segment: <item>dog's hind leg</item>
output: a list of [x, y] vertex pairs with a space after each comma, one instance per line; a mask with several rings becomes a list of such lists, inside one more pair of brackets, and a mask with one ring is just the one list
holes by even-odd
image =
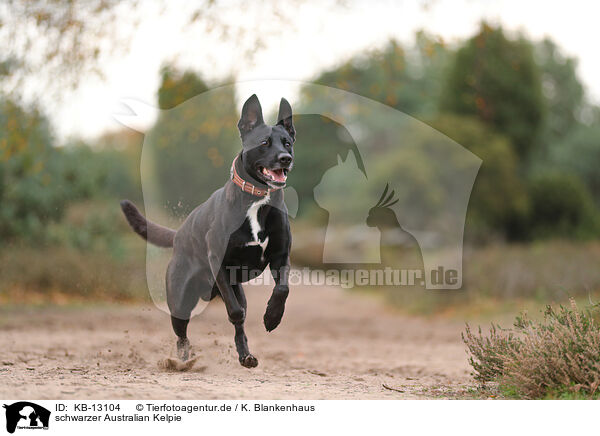
[[173, 316], [171, 316], [171, 320], [173, 329], [178, 338], [177, 343], [177, 355], [180, 360], [185, 361], [189, 359], [190, 350], [191, 348], [189, 340], [187, 337], [187, 328], [189, 320], [180, 319]]
[[[234, 338], [236, 347], [239, 357], [239, 361], [242, 366], [250, 368], [256, 367], [258, 364], [258, 360], [249, 352], [248, 343], [244, 328], [244, 318], [239, 322], [233, 323], [235, 328], [235, 336]], [[242, 286], [239, 284], [233, 284], [232, 286], [235, 296], [245, 313], [247, 308], [247, 301]]]
[[171, 313], [171, 321], [173, 329], [177, 337], [177, 355], [180, 360], [185, 361], [189, 359], [190, 355], [190, 343], [187, 337], [187, 328], [192, 311], [198, 302], [200, 295], [198, 288], [198, 281], [195, 277], [194, 270], [189, 262], [186, 258], [179, 256], [174, 256], [169, 265], [167, 272], [166, 289], [167, 287], [167, 301], [169, 309]]

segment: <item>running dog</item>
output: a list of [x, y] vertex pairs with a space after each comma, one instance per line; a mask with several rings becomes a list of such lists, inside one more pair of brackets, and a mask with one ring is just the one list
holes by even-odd
[[208, 301], [219, 295], [224, 301], [229, 321], [235, 326], [235, 343], [241, 365], [250, 368], [258, 366], [258, 360], [250, 353], [244, 327], [247, 305], [242, 283], [249, 280], [248, 271], [262, 272], [269, 265], [275, 284], [263, 318], [266, 331], [272, 331], [280, 324], [288, 295], [289, 258], [291, 238], [287, 209], [282, 197], [288, 173], [293, 167], [295, 132], [290, 104], [282, 97], [276, 125], [264, 124], [261, 105], [255, 94], [244, 103], [238, 126], [243, 148], [232, 163], [231, 178], [206, 201], [193, 210], [178, 230], [170, 229], [148, 221], [129, 200], [123, 200], [120, 205], [127, 220], [135, 232], [151, 243], [161, 247], [173, 247], [173, 254], [166, 273], [166, 293], [173, 329], [177, 337], [177, 356], [183, 361], [190, 359], [190, 343], [187, 336], [187, 328], [192, 311], [200, 299]]

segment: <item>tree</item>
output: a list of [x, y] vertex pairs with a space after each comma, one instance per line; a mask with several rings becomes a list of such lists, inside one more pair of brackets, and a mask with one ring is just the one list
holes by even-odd
[[60, 218], [64, 210], [65, 200], [64, 187], [52, 168], [55, 163], [55, 152], [52, 146], [52, 137], [47, 119], [35, 108], [25, 108], [10, 100], [0, 100], [0, 136], [0, 240], [5, 241], [20, 237], [36, 240], [44, 231], [44, 227], [47, 223]]
[[479, 33], [470, 39], [457, 51], [446, 80], [441, 100], [441, 110], [475, 117], [509, 138], [519, 158], [526, 158], [537, 143], [544, 116], [544, 106], [540, 71], [534, 60], [532, 45], [522, 37], [510, 39], [506, 37], [501, 27], [494, 28], [483, 22]]
[[442, 115], [432, 123], [434, 127], [454, 140], [483, 160], [470, 197], [466, 232], [471, 240], [487, 241], [499, 235], [511, 239], [521, 239], [524, 235], [524, 227], [529, 211], [529, 200], [526, 185], [519, 179], [517, 157], [508, 138], [492, 131], [483, 123], [473, 118], [450, 115]]
[[542, 74], [542, 88], [547, 110], [546, 118], [544, 124], [546, 141], [551, 142], [564, 137], [572, 129], [578, 125], [584, 105], [584, 89], [577, 75], [577, 59], [566, 57], [552, 40], [547, 38], [534, 45], [536, 59]]
[[158, 92], [159, 105], [162, 109], [155, 124], [147, 134], [144, 146], [149, 148], [154, 156], [154, 168], [161, 201], [175, 216], [185, 216], [199, 204], [207, 199], [215, 190], [223, 185], [228, 177], [228, 168], [240, 148], [240, 141], [236, 126], [239, 116], [232, 87], [225, 87], [204, 93], [209, 87], [199, 75], [190, 71], [181, 73], [171, 68], [163, 68], [162, 82]]
[[[107, 55], [126, 53], [142, 19], [161, 19], [174, 4], [165, 0], [154, 2], [141, 2], [137, 0], [8, 0], [0, 5], [0, 84], [5, 91], [19, 98], [22, 85], [31, 79], [47, 92], [55, 92], [59, 97], [66, 87], [76, 87], [82, 77], [92, 75], [102, 76], [101, 64]], [[284, 7], [274, 0], [251, 3], [241, 0], [226, 1], [202, 0], [194, 3], [183, 2], [177, 6], [178, 31], [192, 33], [199, 30], [205, 35], [218, 38], [222, 43], [235, 45], [238, 56], [248, 61], [260, 51], [268, 39], [276, 38], [281, 32], [293, 30], [297, 10], [306, 0], [289, 0]], [[339, 0], [331, 3], [328, 8], [338, 8], [343, 3]], [[239, 20], [239, 13], [243, 9], [244, 20]]]
[[598, 169], [600, 166], [600, 125], [589, 126], [581, 125], [569, 131], [571, 132], [562, 140], [552, 144], [549, 150], [549, 155], [545, 162], [558, 170], [577, 176], [585, 183], [595, 200], [596, 204], [600, 206], [600, 173]]
[[161, 84], [158, 93], [158, 102], [159, 108], [163, 110], [167, 109], [171, 109], [191, 98], [209, 90], [206, 83], [195, 73], [191, 71], [186, 71], [181, 73], [168, 66], [164, 66], [161, 71]]
[[414, 47], [405, 48], [394, 40], [389, 41], [382, 49], [355, 56], [338, 67], [322, 73], [312, 81], [315, 83], [335, 87], [371, 98], [414, 116], [426, 117], [432, 115], [437, 109], [437, 102], [440, 91], [441, 79], [448, 56], [448, 51], [442, 40], [421, 31], [416, 34]]
[[532, 236], [539, 238], [546, 237], [596, 237], [598, 233], [598, 214], [588, 190], [580, 179], [573, 174], [551, 170], [535, 175], [530, 183], [531, 199], [531, 214], [530, 219]]

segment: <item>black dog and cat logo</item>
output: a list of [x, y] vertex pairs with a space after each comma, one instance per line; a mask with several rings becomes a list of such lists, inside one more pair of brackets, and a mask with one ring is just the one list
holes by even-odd
[[14, 433], [16, 429], [41, 429], [48, 430], [49, 422], [51, 412], [43, 407], [31, 402], [22, 401], [7, 405], [2, 405], [6, 410], [6, 429], [10, 434]]

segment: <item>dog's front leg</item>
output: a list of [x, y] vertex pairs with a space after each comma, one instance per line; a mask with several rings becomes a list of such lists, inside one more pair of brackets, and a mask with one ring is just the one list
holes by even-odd
[[218, 289], [225, 304], [229, 319], [232, 324], [243, 323], [245, 318], [245, 311], [238, 301], [235, 295], [230, 278], [224, 268], [222, 268], [223, 257], [226, 249], [226, 243], [217, 236], [212, 231], [207, 233], [206, 237], [208, 256], [208, 260], [211, 271]]
[[[258, 366], [258, 360], [250, 353], [247, 338], [244, 329], [244, 323], [235, 324], [235, 335], [234, 339], [239, 358], [240, 365], [250, 368]], [[247, 306], [246, 298], [242, 286], [239, 284], [234, 284], [233, 287], [236, 297], [243, 309], [246, 310]]]
[[280, 324], [285, 308], [285, 303], [289, 293], [288, 279], [289, 277], [289, 254], [287, 250], [272, 258], [270, 265], [271, 271], [275, 284], [272, 294], [268, 302], [266, 311], [263, 318], [265, 327], [267, 331], [272, 331]]
[[210, 267], [216, 283], [227, 310], [229, 321], [235, 326], [235, 342], [239, 357], [240, 364], [249, 368], [258, 366], [258, 360], [250, 354], [244, 329], [244, 324], [247, 306], [245, 296], [242, 287], [238, 284], [232, 282], [230, 277], [225, 268], [222, 268], [221, 241], [217, 239], [209, 232], [207, 235], [208, 257]]

